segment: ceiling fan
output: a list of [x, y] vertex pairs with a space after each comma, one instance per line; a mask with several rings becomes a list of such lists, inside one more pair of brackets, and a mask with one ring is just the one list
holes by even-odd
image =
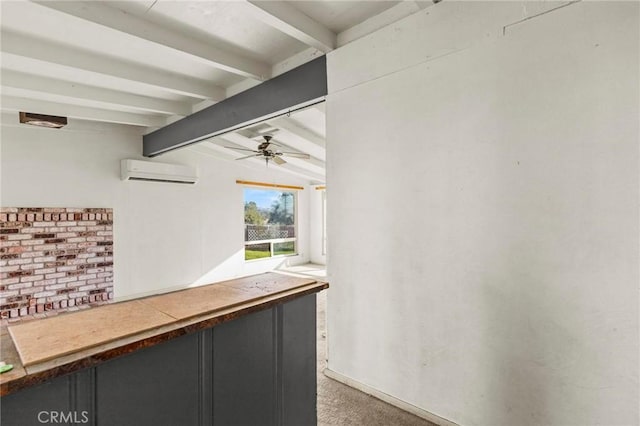
[[249, 151], [254, 153], [243, 157], [237, 158], [235, 160], [241, 160], [243, 159], [260, 157], [264, 158], [267, 166], [268, 166], [270, 160], [279, 165], [287, 163], [282, 157], [283, 156], [305, 159], [310, 159], [310, 155], [296, 152], [285, 152], [278, 149], [271, 149], [271, 146], [281, 147], [279, 145], [271, 141], [273, 137], [270, 135], [262, 135], [264, 141], [259, 143], [257, 150], [227, 146], [226, 148], [244, 151]]

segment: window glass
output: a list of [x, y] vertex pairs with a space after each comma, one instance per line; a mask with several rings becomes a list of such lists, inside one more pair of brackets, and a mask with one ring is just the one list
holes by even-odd
[[296, 193], [285, 191], [244, 188], [244, 204], [245, 226], [244, 232], [245, 250], [245, 260], [250, 260], [275, 256], [296, 254]]

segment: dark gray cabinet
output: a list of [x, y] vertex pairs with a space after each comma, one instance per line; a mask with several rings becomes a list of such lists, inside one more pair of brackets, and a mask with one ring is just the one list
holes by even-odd
[[50, 424], [84, 424], [100, 426], [187, 426], [280, 425], [303, 426], [316, 424], [316, 342], [315, 293], [258, 312], [113, 359], [100, 364], [3, 397], [0, 401], [2, 426], [20, 426]]

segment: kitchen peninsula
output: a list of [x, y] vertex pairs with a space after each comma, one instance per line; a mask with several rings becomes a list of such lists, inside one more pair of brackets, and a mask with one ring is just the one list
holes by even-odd
[[325, 282], [273, 273], [267, 273], [124, 302], [12, 325], [2, 331], [2, 360], [14, 365], [14, 370], [0, 376], [2, 425], [42, 424], [44, 415], [47, 421], [61, 416], [81, 424], [104, 425], [308, 425], [316, 423], [316, 353], [315, 294], [329, 286]]

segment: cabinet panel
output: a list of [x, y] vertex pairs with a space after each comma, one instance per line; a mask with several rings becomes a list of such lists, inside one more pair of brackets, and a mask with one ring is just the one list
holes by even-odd
[[246, 316], [218, 326], [213, 329], [213, 409], [214, 425], [227, 426], [250, 426], [259, 425], [264, 426], [276, 424], [275, 413], [276, 393], [274, 363], [275, 359], [274, 332], [275, 308]]
[[96, 393], [97, 425], [102, 426], [117, 425], [122, 426], [199, 425], [199, 366], [198, 333], [183, 336], [104, 363], [96, 368]]
[[77, 420], [83, 420], [82, 413], [72, 412], [71, 397], [71, 392], [74, 381], [73, 375], [66, 375], [34, 387], [30, 388], [2, 397], [0, 402], [1, 406], [1, 419], [2, 426], [27, 426], [36, 425], [40, 426], [47, 423], [57, 423], [62, 415], [66, 421], [70, 416], [76, 416]]
[[282, 305], [282, 359], [281, 364], [282, 368], [283, 422], [284, 426], [307, 426], [316, 424], [317, 379], [316, 373], [316, 295], [312, 294]]

